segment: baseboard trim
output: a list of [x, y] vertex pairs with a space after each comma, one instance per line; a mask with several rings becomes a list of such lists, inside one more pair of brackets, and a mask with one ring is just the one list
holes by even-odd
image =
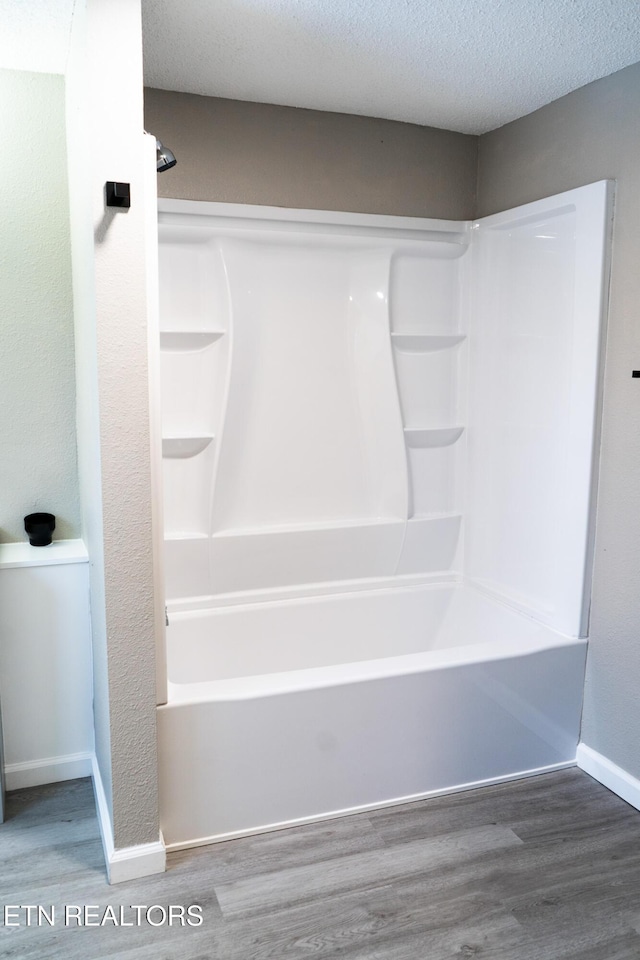
[[115, 849], [110, 815], [97, 758], [93, 754], [92, 761], [92, 775], [97, 813], [109, 883], [114, 884], [165, 872], [166, 868], [166, 850], [161, 834], [158, 841], [144, 844]]
[[109, 861], [109, 883], [114, 884], [165, 872], [166, 868], [166, 851], [162, 840], [155, 842], [123, 848], [114, 851]]
[[6, 790], [10, 791], [85, 777], [92, 775], [92, 753], [77, 753], [75, 754], [5, 765], [5, 772]]
[[185, 841], [165, 842], [167, 852], [197, 847], [290, 828], [373, 811], [481, 788], [555, 772], [576, 766], [576, 760], [569, 760], [548, 765], [481, 780], [405, 796], [375, 803], [340, 809], [317, 815], [262, 825], [258, 827], [200, 837]]
[[640, 810], [640, 780], [634, 777], [626, 771], [598, 752], [581, 742], [577, 749], [577, 766], [635, 808]]

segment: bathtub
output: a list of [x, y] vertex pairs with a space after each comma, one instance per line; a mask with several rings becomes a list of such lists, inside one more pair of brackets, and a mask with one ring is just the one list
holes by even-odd
[[158, 708], [161, 826], [168, 849], [204, 844], [559, 769], [575, 763], [583, 688], [586, 640], [565, 637], [467, 585], [449, 583], [409, 586], [170, 613], [168, 633], [168, 703]]

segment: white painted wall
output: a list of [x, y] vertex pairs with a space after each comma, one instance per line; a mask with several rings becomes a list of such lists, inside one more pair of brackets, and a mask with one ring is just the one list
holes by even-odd
[[0, 450], [0, 542], [25, 541], [23, 518], [29, 512], [45, 510], [57, 516], [56, 538], [70, 538], [79, 536], [79, 499], [76, 462], [74, 350], [63, 77], [0, 69], [0, 103], [5, 149], [2, 168], [2, 215], [0, 219], [0, 420], [2, 442]]
[[[73, 234], [74, 294], [78, 348], [78, 428], [84, 531], [91, 562], [94, 692], [98, 772], [104, 788], [103, 838], [109, 833], [114, 849], [158, 843], [158, 819], [155, 708], [155, 619], [151, 530], [151, 497], [147, 360], [146, 217], [156, 215], [145, 203], [145, 143], [142, 110], [142, 56], [140, 0], [90, 0], [76, 5], [68, 77], [68, 133]], [[105, 207], [104, 186], [107, 179], [131, 183], [132, 206], [128, 211]]]
[[103, 783], [105, 796], [111, 798], [111, 747], [107, 658], [106, 603], [105, 599], [102, 499], [94, 259], [94, 239], [91, 212], [91, 179], [89, 126], [91, 113], [87, 73], [86, 8], [84, 3], [77, 3], [73, 18], [65, 86], [69, 191], [69, 211], [71, 234], [77, 404], [76, 420], [82, 535], [88, 549], [91, 604], [91, 639], [93, 654], [93, 703], [96, 765]]

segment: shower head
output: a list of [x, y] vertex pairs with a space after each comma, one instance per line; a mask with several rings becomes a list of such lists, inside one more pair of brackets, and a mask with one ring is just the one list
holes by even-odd
[[160, 140], [156, 138], [157, 164], [157, 171], [158, 173], [166, 171], [176, 165], [177, 161], [171, 150], [164, 146]]

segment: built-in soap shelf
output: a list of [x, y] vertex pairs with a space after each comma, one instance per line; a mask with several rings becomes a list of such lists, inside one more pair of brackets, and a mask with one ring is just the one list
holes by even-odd
[[438, 335], [407, 331], [391, 332], [392, 343], [398, 351], [413, 353], [428, 353], [448, 349], [458, 345], [467, 337], [463, 334], [456, 334]]
[[455, 443], [463, 433], [464, 427], [458, 425], [457, 427], [437, 428], [407, 427], [404, 428], [405, 441], [410, 448], [432, 448], [449, 446]]
[[164, 538], [165, 542], [194, 542], [198, 541], [209, 540], [209, 534], [205, 532], [191, 532], [173, 531], [169, 530], [164, 532]]
[[452, 510], [450, 511], [440, 511], [413, 513], [409, 517], [407, 521], [409, 525], [416, 525], [421, 524], [426, 526], [431, 522], [439, 522], [452, 521], [459, 522], [461, 519], [460, 511]]
[[212, 344], [224, 335], [225, 330], [195, 331], [196, 330], [187, 331], [171, 330], [171, 331], [160, 331], [160, 345], [162, 350], [181, 351], [187, 352], [204, 349]]
[[185, 459], [193, 457], [201, 453], [212, 443], [214, 436], [210, 434], [199, 436], [174, 436], [162, 438], [162, 454], [163, 458], [172, 459]]

